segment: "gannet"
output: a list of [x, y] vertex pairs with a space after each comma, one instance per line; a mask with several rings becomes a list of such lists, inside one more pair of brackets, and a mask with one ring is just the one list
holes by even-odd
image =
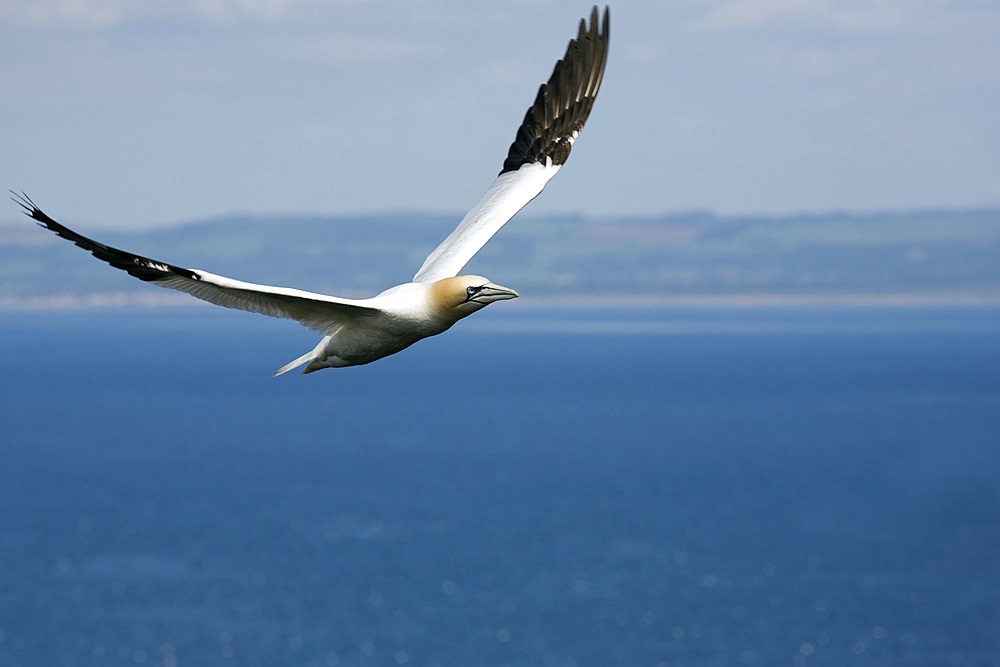
[[460, 320], [494, 302], [519, 297], [517, 292], [476, 275], [458, 275], [470, 259], [513, 216], [540, 193], [565, 162], [588, 117], [603, 78], [609, 45], [609, 10], [606, 6], [599, 27], [597, 5], [591, 11], [589, 25], [581, 18], [578, 31], [526, 113], [497, 178], [446, 239], [430, 253], [411, 281], [366, 299], [348, 299], [289, 288], [248, 283], [197, 269], [188, 269], [107, 246], [67, 228], [42, 212], [26, 194], [11, 192], [14, 201], [41, 226], [87, 250], [97, 258], [146, 282], [184, 292], [213, 304], [296, 321], [324, 336], [310, 351], [275, 371], [275, 377], [304, 365], [303, 374], [326, 368], [366, 364], [400, 351], [426, 337], [442, 333]]

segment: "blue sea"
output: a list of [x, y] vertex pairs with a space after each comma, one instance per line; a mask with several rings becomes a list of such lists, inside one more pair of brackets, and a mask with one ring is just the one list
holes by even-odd
[[0, 315], [0, 665], [1000, 665], [1000, 309], [884, 308], [561, 310], [493, 306], [445, 334], [369, 366], [271, 378], [272, 371], [313, 346], [314, 334], [287, 323], [213, 308], [6, 311]]

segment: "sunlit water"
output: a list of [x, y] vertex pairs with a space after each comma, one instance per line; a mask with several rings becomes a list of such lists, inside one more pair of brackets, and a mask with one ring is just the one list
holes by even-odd
[[1000, 664], [1000, 310], [682, 310], [560, 313], [494, 307], [444, 335], [370, 366], [273, 379], [269, 373], [313, 345], [314, 335], [284, 323], [219, 310], [3, 312], [0, 430], [0, 665], [219, 664], [369, 665]]

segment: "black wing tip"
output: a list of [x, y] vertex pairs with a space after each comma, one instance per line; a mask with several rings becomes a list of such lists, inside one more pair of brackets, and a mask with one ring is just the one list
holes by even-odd
[[514, 141], [510, 147], [500, 175], [530, 163], [549, 163], [560, 166], [568, 159], [573, 139], [583, 128], [600, 87], [607, 59], [609, 41], [610, 8], [606, 4], [601, 18], [598, 5], [591, 8], [589, 26], [583, 17], [580, 21], [577, 37], [570, 40], [563, 58], [558, 60], [548, 81], [541, 85], [534, 102], [527, 111]]
[[91, 253], [95, 257], [144, 281], [153, 282], [168, 277], [172, 274], [194, 280], [201, 280], [201, 276], [195, 271], [138, 255], [102, 244], [78, 233], [59, 223], [46, 214], [22, 191], [9, 190], [12, 200], [20, 206], [24, 212], [41, 226]]
[[35, 208], [34, 204], [28, 195], [23, 191], [17, 191], [13, 189], [8, 190], [11, 200], [23, 207], [28, 208]]
[[31, 200], [31, 198], [22, 190], [18, 192], [14, 190], [8, 190], [11, 200], [23, 209], [23, 213], [37, 223], [39, 227], [44, 227], [57, 233], [63, 226], [51, 218]]
[[23, 213], [34, 220], [40, 225], [46, 227], [55, 222], [36, 205], [24, 191], [9, 190], [11, 200], [17, 204], [23, 209]]

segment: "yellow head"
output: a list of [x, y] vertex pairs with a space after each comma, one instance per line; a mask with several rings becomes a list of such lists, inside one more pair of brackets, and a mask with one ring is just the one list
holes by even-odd
[[439, 312], [446, 313], [457, 320], [479, 310], [494, 301], [517, 298], [519, 294], [511, 289], [494, 284], [482, 276], [466, 275], [438, 280], [430, 285], [429, 300], [433, 308]]

